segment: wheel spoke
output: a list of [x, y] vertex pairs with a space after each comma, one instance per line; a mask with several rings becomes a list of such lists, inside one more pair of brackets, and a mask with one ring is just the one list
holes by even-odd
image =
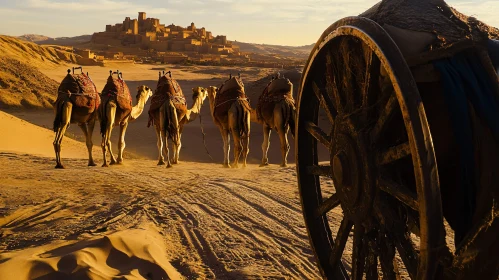
[[395, 248], [393, 242], [383, 234], [380, 234], [380, 254], [379, 258], [381, 266], [383, 273], [383, 279], [394, 280], [401, 280], [400, 276], [397, 263], [395, 257]]
[[311, 175], [321, 176], [326, 177], [332, 178], [332, 171], [331, 166], [327, 165], [314, 165], [312, 166], [308, 166], [307, 168], [307, 172]]
[[363, 276], [366, 259], [365, 248], [363, 239], [365, 230], [363, 226], [359, 223], [354, 226], [353, 250], [352, 259], [352, 280], [362, 280]]
[[348, 218], [344, 217], [342, 221], [339, 229], [335, 239], [335, 243], [333, 249], [330, 259], [330, 263], [332, 267], [337, 267], [340, 263], [341, 265], [341, 260], [344, 250], [346, 244], [348, 239], [349, 234], [353, 226], [353, 224]]
[[336, 116], [336, 114], [335, 109], [333, 103], [328, 94], [323, 91], [314, 81], [312, 85], [315, 95], [319, 102], [321, 107], [325, 110], [326, 113], [328, 118], [333, 126]]
[[410, 238], [410, 234], [407, 232], [400, 232], [394, 231], [395, 239], [395, 244], [400, 255], [404, 263], [409, 274], [412, 279], [416, 279], [417, 273], [418, 264], [417, 253], [415, 247]]
[[383, 191], [389, 194], [394, 197], [405, 205], [411, 208], [416, 211], [419, 211], [419, 204], [417, 200], [417, 195], [413, 193], [404, 186], [390, 180], [382, 178], [378, 180], [378, 187]]
[[386, 124], [393, 114], [398, 104], [396, 96], [393, 93], [389, 98], [385, 107], [381, 112], [379, 116], [378, 120], [373, 129], [371, 133], [371, 137], [373, 142], [377, 142], [381, 134], [384, 130], [386, 128]]
[[355, 58], [353, 53], [352, 55], [353, 50], [351, 48], [353, 43], [347, 38], [343, 38], [339, 46], [339, 50], [343, 55], [338, 58], [342, 60], [340, 67], [341, 66], [342, 71], [338, 72], [341, 74], [340, 78], [340, 82], [342, 86], [341, 91], [344, 94], [346, 103], [344, 108], [347, 113], [353, 111], [355, 107], [355, 86], [357, 86], [357, 81], [353, 78], [356, 65], [355, 64]]
[[337, 194], [333, 194], [333, 195], [324, 201], [323, 200], [322, 204], [318, 207], [316, 215], [318, 217], [320, 217], [326, 214], [335, 208], [340, 205], [340, 200], [338, 195]]
[[379, 83], [378, 78], [381, 64], [380, 61], [374, 53], [368, 46], [364, 45], [364, 54], [366, 65], [366, 71], [365, 73], [362, 94], [362, 105], [364, 108], [370, 106], [369, 98], [377, 98], [369, 93], [374, 90], [379, 90]]
[[378, 280], [378, 262], [376, 252], [377, 248], [376, 247], [376, 242], [371, 239], [366, 242], [370, 245], [368, 245], [368, 252], [366, 262], [366, 279], [369, 280]]
[[333, 66], [332, 56], [330, 52], [328, 52], [326, 56], [326, 70], [327, 74], [326, 79], [326, 89], [330, 97], [331, 95], [334, 99], [334, 103], [336, 110], [339, 114], [342, 114], [343, 112], [342, 102], [337, 85], [336, 77], [335, 75], [336, 71], [334, 71]]
[[407, 142], [390, 148], [381, 154], [378, 159], [378, 164], [383, 165], [394, 162], [410, 155], [411, 155], [411, 151], [409, 142]]
[[315, 124], [312, 122], [308, 122], [306, 123], [305, 124], [306, 130], [319, 142], [329, 149], [330, 148], [330, 144], [329, 137], [324, 131]]

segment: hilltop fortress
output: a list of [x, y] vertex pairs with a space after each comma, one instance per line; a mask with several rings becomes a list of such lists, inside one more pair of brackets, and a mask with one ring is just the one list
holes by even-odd
[[127, 16], [124, 21], [115, 25], [106, 25], [106, 30], [103, 32], [94, 33], [91, 40], [92, 43], [116, 46], [122, 46], [135, 47], [143, 49], [151, 49], [160, 52], [194, 52], [202, 54], [239, 54], [239, 47], [226, 40], [226, 36], [218, 36], [214, 37], [211, 32], [204, 28], [196, 28], [194, 22], [186, 28], [172, 24], [167, 26], [160, 24], [160, 20], [155, 18], [147, 18], [145, 12], [138, 12], [138, 19], [131, 19]]

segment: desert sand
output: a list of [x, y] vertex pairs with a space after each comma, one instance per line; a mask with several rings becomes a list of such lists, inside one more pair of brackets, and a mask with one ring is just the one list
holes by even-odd
[[[54, 113], [49, 110], [27, 110], [11, 109], [0, 113], [0, 127], [6, 135], [0, 138], [0, 243], [0, 279], [126, 279], [316, 279], [320, 277], [309, 243], [301, 211], [294, 164], [286, 168], [279, 168], [280, 158], [278, 138], [274, 135], [269, 153], [271, 165], [265, 168], [258, 167], [261, 155], [261, 125], [252, 123], [250, 165], [244, 169], [223, 169], [222, 164], [222, 139], [211, 119], [207, 100], [202, 109], [203, 126], [207, 135], [206, 143], [214, 162], [207, 155], [202, 140], [199, 121], [186, 125], [182, 139], [181, 163], [170, 170], [158, 165], [155, 132], [146, 126], [147, 113], [129, 126], [126, 139], [127, 145], [124, 165], [107, 168], [87, 167], [87, 152], [80, 130], [76, 124], [71, 126], [62, 144], [62, 156], [67, 170], [56, 170], [52, 145], [54, 133], [50, 130]], [[190, 105], [191, 87], [217, 85], [230, 74], [240, 72], [248, 77], [244, 81], [248, 85], [270, 74], [272, 70], [199, 67], [167, 67], [179, 81]], [[158, 71], [165, 68], [148, 65], [114, 65], [110, 67], [85, 67], [99, 88], [103, 87], [110, 68], [122, 70], [130, 89], [142, 84], [155, 88]], [[39, 70], [58, 81], [63, 78], [69, 65], [51, 66]], [[94, 157], [98, 165], [102, 163], [99, 131], [94, 131]], [[249, 86], [250, 96], [258, 96], [259, 92]], [[294, 163], [294, 154], [290, 152], [289, 161]], [[115, 129], [113, 144], [117, 141]]]

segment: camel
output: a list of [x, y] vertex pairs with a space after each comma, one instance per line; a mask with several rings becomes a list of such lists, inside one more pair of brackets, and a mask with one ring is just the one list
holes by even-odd
[[281, 167], [287, 167], [287, 158], [290, 148], [287, 136], [289, 130], [294, 135], [295, 116], [296, 112], [294, 100], [292, 96], [293, 88], [293, 84], [287, 79], [279, 77], [279, 72], [276, 77], [273, 77], [271, 81], [264, 90], [259, 99], [257, 109], [252, 111], [251, 121], [263, 124], [263, 132], [264, 138], [262, 146], [262, 158], [261, 167], [269, 165], [268, 158], [268, 151], [270, 143], [270, 136], [272, 128], [276, 130], [280, 139], [282, 160]]
[[[137, 119], [142, 113], [147, 100], [152, 96], [152, 90], [148, 87], [144, 85], [138, 87], [136, 98], [137, 102], [135, 106], [131, 106], [132, 100], [128, 88], [123, 80], [120, 72], [117, 71], [118, 78], [114, 79], [111, 72], [106, 85], [101, 95], [102, 101], [99, 111], [101, 129], [102, 141], [101, 145], [103, 154], [103, 163], [102, 167], [108, 167], [106, 156], [109, 150], [111, 160], [110, 163], [111, 165], [123, 163], [123, 153], [125, 146], [125, 134], [129, 122]], [[111, 134], [113, 127], [120, 125], [120, 135], [118, 145], [118, 159], [114, 157], [111, 147]]]
[[[181, 136], [183, 131], [184, 125], [193, 121], [197, 118], [200, 113], [201, 108], [207, 96], [207, 92], [204, 88], [200, 87], [193, 88], [193, 99], [194, 103], [190, 109], [187, 109], [185, 98], [177, 82], [171, 78], [171, 72], [165, 73], [170, 75], [169, 79], [165, 74], [161, 75], [158, 82], [158, 86], [153, 96], [149, 111], [150, 120], [149, 125], [154, 124], [155, 131], [157, 136], [157, 145], [159, 154], [158, 165], [165, 165], [165, 156], [167, 161], [167, 168], [171, 168], [172, 164], [178, 164], [181, 145]], [[168, 141], [169, 137], [172, 140], [174, 155], [172, 160], [170, 160]]]
[[244, 85], [239, 77], [231, 77], [219, 88], [212, 86], [207, 89], [211, 112], [213, 120], [219, 129], [223, 139], [224, 145], [224, 167], [230, 168], [229, 160], [230, 144], [230, 134], [232, 134], [235, 149], [234, 154], [234, 160], [231, 167], [238, 168], [239, 158], [242, 154], [243, 167], [246, 167], [246, 163], [249, 150], [250, 120], [251, 108], [244, 92]]
[[[56, 156], [56, 164], [55, 168], [61, 169], [65, 168], [60, 158], [62, 140], [67, 129], [71, 123], [77, 123], [82, 130], [85, 136], [89, 157], [88, 166], [95, 166], [92, 154], [93, 143], [92, 142], [92, 136], [96, 120], [98, 119], [98, 109], [100, 101], [100, 97], [93, 82], [88, 75], [83, 73], [82, 67], [73, 68], [73, 75], [68, 68], [68, 73], [59, 87], [58, 92], [58, 97], [54, 105], [55, 113], [55, 117], [53, 125], [54, 132], [56, 133], [53, 144]], [[74, 74], [74, 69], [81, 69], [81, 74]]]

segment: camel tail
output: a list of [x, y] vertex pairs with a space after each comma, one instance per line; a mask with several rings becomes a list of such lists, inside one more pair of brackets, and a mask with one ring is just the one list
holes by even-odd
[[56, 103], [56, 113], [55, 118], [53, 124], [53, 128], [54, 132], [57, 132], [59, 129], [61, 125], [62, 121], [62, 110], [64, 105], [66, 101], [64, 101]]
[[238, 114], [238, 126], [240, 130], [240, 133], [241, 137], [245, 138], [249, 137], [250, 131], [250, 130], [251, 108], [249, 108], [249, 104], [245, 104], [243, 100], [239, 105], [240, 105], [238, 109], [243, 111]]
[[164, 124], [162, 128], [164, 133], [168, 133], [169, 137], [173, 140], [171, 141], [177, 142], [179, 138], [178, 124], [178, 120], [177, 116], [176, 109], [172, 103], [171, 102], [169, 103], [165, 103], [166, 108], [165, 109], [164, 120]]
[[109, 100], [110, 99], [106, 100], [105, 104], [101, 104], [102, 108], [99, 109], [100, 119], [100, 132], [102, 137], [104, 137], [106, 133], [107, 121], [108, 123], [107, 115], [107, 111], [106, 113], [108, 102], [109, 104]]

